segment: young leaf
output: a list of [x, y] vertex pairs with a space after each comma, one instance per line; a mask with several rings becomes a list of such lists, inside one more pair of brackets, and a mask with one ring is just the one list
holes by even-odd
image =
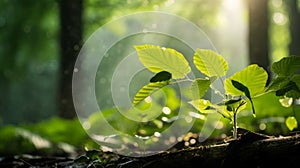
[[156, 90], [161, 88], [169, 84], [169, 81], [163, 81], [161, 82], [149, 83], [149, 84], [144, 86], [143, 88], [138, 91], [138, 92], [135, 96], [133, 102], [133, 106], [135, 106], [146, 98], [152, 93]]
[[238, 104], [239, 101], [240, 103], [241, 99], [241, 98], [237, 99], [231, 99], [227, 101], [224, 103], [226, 106], [226, 110], [230, 112], [232, 112], [233, 111], [235, 106], [238, 107], [237, 103]]
[[211, 50], [199, 49], [197, 49], [194, 55], [194, 63], [196, 66], [196, 68], [204, 74], [210, 77], [214, 76], [219, 77], [224, 76], [227, 72], [228, 68], [228, 64], [222, 56], [216, 53]]
[[230, 112], [232, 112], [239, 113], [237, 112], [241, 111], [246, 108], [246, 101], [244, 101], [240, 98], [238, 99], [232, 99], [225, 102], [226, 110]]
[[250, 65], [241, 71], [236, 73], [232, 76], [226, 79], [225, 82], [225, 90], [227, 94], [230, 94], [234, 96], [238, 96], [242, 95], [243, 92], [235, 87], [233, 86], [231, 81], [233, 80], [237, 81], [247, 87], [250, 93], [250, 97], [253, 97], [261, 93], [265, 90], [265, 86], [268, 78], [268, 75], [266, 71], [262, 68], [255, 64], [251, 65]]
[[278, 76], [288, 76], [294, 74], [299, 68], [300, 70], [300, 57], [298, 56], [289, 56], [284, 58], [279, 61], [272, 64], [272, 68], [271, 68], [274, 73], [278, 74]]
[[296, 118], [292, 116], [293, 117], [288, 117], [285, 122], [286, 125], [290, 131], [291, 131], [299, 126], [298, 125]]
[[247, 87], [241, 83], [237, 81], [233, 80], [231, 80], [233, 86], [237, 89], [241, 91], [245, 94], [246, 97], [250, 99], [251, 98], [249, 89]]
[[172, 78], [172, 74], [166, 71], [162, 71], [158, 73], [156, 75], [150, 79], [150, 81], [151, 83], [156, 82], [166, 81], [171, 79]]
[[182, 54], [173, 49], [169, 48], [163, 48], [159, 46], [147, 45], [143, 45], [141, 46], [135, 46], [136, 51], [137, 50], [140, 60], [146, 68], [155, 73], [161, 72], [162, 71], [166, 71], [172, 74], [173, 79], [184, 78], [191, 70], [191, 69], [187, 61]]
[[191, 90], [194, 95], [195, 98], [196, 96], [196, 99], [199, 99], [203, 97], [206, 93], [210, 86], [211, 82], [209, 79], [204, 79], [198, 78], [192, 83], [191, 88]]
[[223, 117], [228, 119], [231, 120], [230, 112], [229, 114], [227, 110], [226, 112], [226, 106], [213, 104], [208, 100], [202, 99], [196, 99], [198, 100], [193, 100], [187, 103], [191, 104], [195, 109], [202, 113], [212, 113], [216, 112], [222, 115]]
[[232, 105], [242, 100], [241, 99], [241, 98], [237, 99], [231, 99], [225, 102], [225, 105]]
[[237, 81], [233, 80], [231, 80], [233, 86], [237, 89], [243, 92], [245, 95], [249, 100], [251, 104], [253, 112], [254, 115], [255, 113], [254, 105], [250, 94], [250, 93], [249, 89], [244, 85], [241, 83]]

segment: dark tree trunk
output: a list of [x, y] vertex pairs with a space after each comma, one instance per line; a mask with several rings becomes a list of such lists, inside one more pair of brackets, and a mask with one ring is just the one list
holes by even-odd
[[300, 3], [296, 0], [286, 0], [288, 4], [288, 8], [290, 24], [291, 44], [290, 42], [289, 47], [289, 54], [292, 55], [299, 55], [300, 57], [300, 12], [298, 7], [298, 3]]
[[257, 64], [269, 71], [269, 67], [270, 63], [269, 58], [269, 34], [268, 30], [269, 26], [268, 11], [268, 0], [248, 0], [249, 14], [249, 32], [248, 36], [249, 38], [248, 43], [249, 41], [249, 55], [250, 63], [253, 64]]
[[60, 70], [61, 74], [60, 84], [61, 86], [59, 103], [60, 105], [60, 116], [64, 118], [72, 118], [76, 115], [74, 108], [72, 97], [72, 77], [73, 69], [76, 59], [81, 47], [82, 43], [82, 10], [83, 0], [60, 0], [60, 22], [61, 28], [60, 32], [61, 52], [61, 65]]

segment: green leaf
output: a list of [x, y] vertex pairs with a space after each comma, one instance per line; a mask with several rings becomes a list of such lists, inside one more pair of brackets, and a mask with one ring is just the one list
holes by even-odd
[[237, 112], [241, 111], [246, 108], [246, 101], [243, 101], [241, 98], [241, 97], [238, 99], [231, 99], [225, 102], [226, 110], [230, 112], [232, 112], [239, 113]]
[[[296, 99], [300, 96], [298, 96], [300, 93], [300, 91], [295, 82], [291, 81], [288, 82], [290, 83], [288, 83], [284, 86], [280, 88], [280, 89], [276, 91], [276, 96], [284, 96], [284, 95], [288, 97], [292, 97], [292, 98]], [[298, 95], [297, 93], [298, 91]]]
[[285, 96], [291, 98], [296, 99], [300, 98], [300, 75], [298, 74], [296, 74], [291, 77], [287, 77], [279, 76], [271, 81], [270, 85], [268, 86], [267, 91], [276, 91], [276, 96]]
[[266, 90], [267, 91], [276, 91], [280, 89], [289, 83], [289, 79], [286, 77], [279, 77], [275, 78], [271, 81]]
[[225, 105], [232, 105], [242, 100], [241, 99], [241, 98], [237, 99], [231, 99], [225, 102]]
[[226, 110], [230, 112], [234, 111], [233, 110], [232, 106], [226, 106]]
[[136, 51], [137, 50], [140, 60], [146, 68], [155, 73], [161, 72], [162, 71], [166, 71], [172, 74], [173, 79], [184, 78], [191, 70], [191, 69], [187, 61], [182, 54], [173, 49], [169, 48], [164, 48], [159, 46], [147, 45], [143, 45], [141, 46], [135, 46]]
[[194, 63], [196, 66], [196, 68], [204, 74], [210, 77], [215, 76], [219, 77], [224, 76], [227, 72], [228, 68], [228, 64], [222, 56], [218, 54], [211, 50], [199, 49], [197, 49], [194, 55]]
[[150, 81], [151, 83], [156, 82], [167, 81], [171, 79], [172, 78], [172, 74], [166, 71], [162, 71], [158, 73], [156, 75], [150, 79]]
[[194, 100], [187, 102], [190, 104], [196, 109], [200, 112], [204, 113], [208, 113], [215, 112], [217, 111], [211, 108], [212, 105], [210, 101], [209, 100], [201, 99], [196, 99], [198, 100]]
[[278, 76], [289, 76], [295, 74], [295, 73], [299, 68], [300, 70], [300, 57], [298, 56], [291, 56], [283, 58], [281, 60], [272, 64], [272, 68], [271, 68], [274, 73], [278, 74]]
[[246, 88], [247, 87], [250, 93], [250, 97], [254, 97], [259, 94], [261, 93], [265, 90], [265, 86], [268, 78], [268, 75], [266, 71], [262, 68], [255, 64], [251, 65], [250, 65], [241, 71], [236, 73], [232, 76], [226, 79], [225, 82], [225, 90], [227, 94], [230, 94], [234, 96], [239, 96], [243, 94], [244, 92], [240, 90], [233, 86], [231, 81], [233, 80], [243, 84]]
[[288, 97], [295, 99], [299, 99], [300, 97], [300, 90], [298, 89], [296, 90], [291, 90], [286, 93], [285, 96]]
[[296, 128], [298, 127], [298, 125], [297, 121], [295, 117], [291, 116], [292, 117], [288, 117], [285, 122], [286, 125], [290, 131], [291, 131]]
[[149, 84], [144, 86], [143, 88], [138, 91], [138, 92], [135, 96], [133, 102], [133, 106], [135, 106], [146, 98], [152, 93], [156, 90], [161, 88], [169, 84], [169, 81], [163, 81], [161, 82], [149, 83]]
[[191, 90], [193, 94], [196, 99], [199, 99], [203, 97], [206, 93], [210, 86], [211, 82], [209, 79], [204, 79], [198, 78], [194, 81], [193, 82], [191, 86]]
[[249, 89], [244, 85], [241, 83], [237, 81], [233, 80], [231, 81], [233, 86], [244, 93], [245, 95], [249, 100], [251, 104], [253, 112], [254, 115], [255, 113], [254, 105], [250, 94], [250, 93]]
[[244, 93], [247, 98], [251, 98], [249, 89], [244, 85], [241, 83], [237, 81], [233, 80], [231, 80], [233, 86]]
[[214, 104], [212, 104], [209, 100], [201, 99], [196, 99], [198, 100], [194, 100], [187, 102], [190, 104], [196, 109], [200, 112], [205, 114], [212, 113], [216, 112], [222, 115], [223, 117], [228, 119], [231, 120], [230, 112], [226, 111], [226, 106], [221, 106]]
[[300, 90], [300, 75], [298, 74], [297, 74], [293, 76], [291, 80], [291, 81], [295, 82], [295, 83]]

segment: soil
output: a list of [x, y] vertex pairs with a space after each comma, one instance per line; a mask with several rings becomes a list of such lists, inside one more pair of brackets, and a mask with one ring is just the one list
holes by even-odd
[[[9, 157], [4, 157], [0, 158], [0, 167], [71, 167], [80, 168], [86, 167], [137, 168], [163, 168], [168, 167], [172, 168], [207, 167], [281, 167], [298, 167], [300, 163], [300, 134], [296, 133], [290, 136], [282, 136], [276, 137], [259, 134], [243, 130], [240, 130], [239, 138], [235, 140], [230, 139], [221, 143], [216, 143], [213, 145], [205, 145], [173, 150], [164, 152], [151, 156], [138, 158], [134, 158], [123, 156], [108, 152], [96, 151], [89, 151], [84, 155], [77, 158], [61, 157], [43, 157], [28, 155]], [[181, 146], [179, 143], [177, 147]]]

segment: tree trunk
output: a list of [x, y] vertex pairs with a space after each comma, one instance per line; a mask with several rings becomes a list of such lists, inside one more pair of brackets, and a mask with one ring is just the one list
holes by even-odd
[[269, 34], [268, 27], [269, 29], [268, 8], [268, 0], [248, 0], [249, 14], [249, 35], [248, 33], [249, 41], [248, 39], [249, 45], [249, 55], [250, 63], [253, 64], [257, 64], [261, 66], [266, 70], [268, 71], [270, 70], [269, 65], [270, 67], [269, 52]]
[[60, 116], [64, 118], [72, 118], [76, 115], [74, 108], [72, 97], [72, 77], [73, 69], [76, 59], [81, 47], [82, 43], [82, 10], [83, 0], [60, 0], [60, 23], [61, 27], [60, 32], [61, 51], [60, 78], [60, 84], [61, 86], [59, 103], [60, 105]]
[[300, 56], [300, 12], [298, 6], [298, 0], [286, 0], [288, 8], [290, 25], [291, 42], [289, 45], [289, 55], [296, 55]]

